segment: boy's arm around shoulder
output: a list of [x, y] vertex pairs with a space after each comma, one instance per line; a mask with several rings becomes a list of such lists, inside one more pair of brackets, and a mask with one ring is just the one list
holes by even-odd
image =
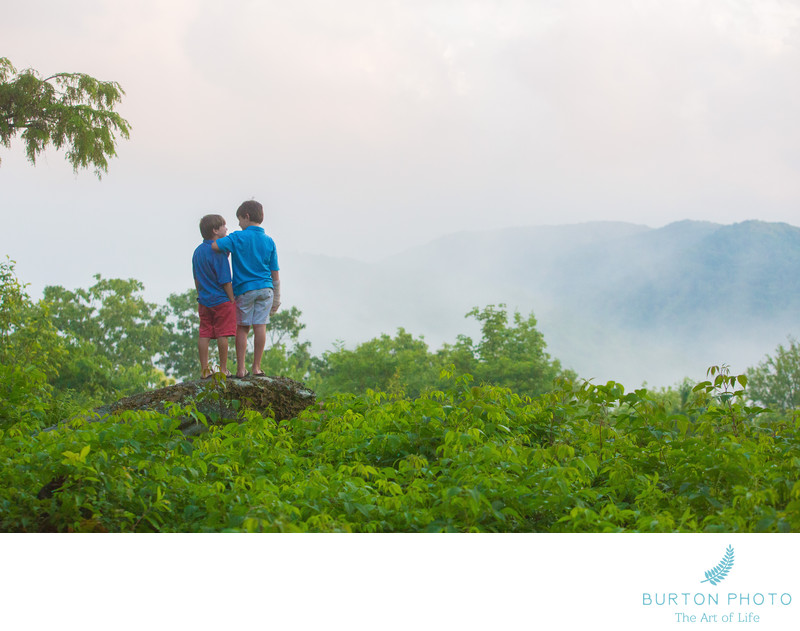
[[[232, 235], [228, 235], [214, 240], [211, 245], [213, 251], [216, 252], [229, 253], [231, 250], [233, 242]], [[219, 242], [222, 242], [222, 247], [220, 247]]]

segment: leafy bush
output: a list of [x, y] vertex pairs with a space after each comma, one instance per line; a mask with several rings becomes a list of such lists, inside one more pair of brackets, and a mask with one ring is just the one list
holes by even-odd
[[50, 315], [46, 307], [33, 303], [27, 293], [26, 288], [16, 277], [13, 260], [0, 261], [0, 428], [21, 420], [42, 422], [46, 416], [52, 401], [52, 389], [47, 380], [57, 376], [61, 364], [67, 355], [64, 345], [50, 319]]
[[672, 413], [644, 389], [628, 392], [614, 381], [603, 385], [563, 380], [555, 390], [533, 399], [494, 386], [474, 384], [470, 376], [447, 377], [449, 387], [412, 399], [375, 392], [338, 396], [294, 419], [280, 423], [250, 411], [239, 422], [211, 426], [208, 433], [189, 440], [177, 430], [179, 416], [203, 418], [194, 408], [174, 408], [167, 414], [127, 412], [120, 417], [91, 422], [80, 419], [50, 432], [31, 434], [25, 426], [14, 426], [1, 437], [0, 462], [4, 480], [0, 493], [0, 529], [7, 531], [344, 531], [373, 532], [458, 531], [662, 531], [784, 531], [800, 529], [799, 427], [797, 419], [764, 420], [761, 410], [743, 403], [742, 379], [716, 369], [708, 381], [697, 384], [683, 413]]

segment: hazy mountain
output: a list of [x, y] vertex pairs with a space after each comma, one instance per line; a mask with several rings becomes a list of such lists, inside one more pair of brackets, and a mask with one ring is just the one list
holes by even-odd
[[463, 316], [471, 307], [502, 302], [526, 314], [534, 311], [551, 353], [582, 376], [601, 382], [612, 378], [634, 388], [644, 382], [654, 385], [670, 385], [688, 376], [699, 380], [710, 364], [729, 363], [733, 371], [742, 372], [800, 329], [800, 229], [786, 224], [751, 221], [730, 225], [685, 221], [657, 229], [632, 224], [604, 222], [452, 234], [370, 265], [351, 259], [283, 253], [282, 257], [285, 303], [299, 306], [308, 325], [305, 333], [317, 354], [332, 347], [334, 340], [343, 340], [348, 348], [382, 333], [394, 333], [399, 326], [424, 337], [433, 349], [460, 333], [477, 336], [478, 328]]

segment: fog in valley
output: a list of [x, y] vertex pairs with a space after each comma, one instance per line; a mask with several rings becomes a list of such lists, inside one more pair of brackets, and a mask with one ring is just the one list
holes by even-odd
[[282, 256], [287, 299], [302, 310], [308, 326], [302, 337], [311, 341], [316, 353], [331, 349], [337, 339], [349, 348], [383, 333], [394, 335], [399, 326], [416, 336], [423, 336], [431, 349], [454, 342], [458, 333], [480, 338], [478, 323], [463, 316], [473, 307], [504, 303], [510, 311], [535, 314], [551, 355], [583, 377], [598, 382], [616, 380], [628, 387], [674, 385], [687, 377], [699, 382], [710, 365], [728, 364], [737, 375], [757, 363], [795, 332], [799, 290], [794, 270], [800, 263], [800, 229], [789, 225], [747, 221], [733, 226], [685, 221], [657, 229], [625, 223], [595, 223], [455, 234], [370, 264], [347, 258], [311, 256], [288, 252]]

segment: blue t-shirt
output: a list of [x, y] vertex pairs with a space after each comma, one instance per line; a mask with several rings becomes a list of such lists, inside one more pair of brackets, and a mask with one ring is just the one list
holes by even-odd
[[252, 290], [273, 287], [271, 272], [279, 270], [276, 247], [272, 238], [267, 235], [262, 227], [251, 225], [243, 230], [237, 231], [215, 241], [220, 249], [231, 254], [233, 273], [233, 291], [236, 296]]
[[226, 283], [232, 282], [231, 272], [227, 254], [223, 252], [215, 252], [212, 248], [213, 239], [206, 239], [195, 249], [192, 260], [193, 275], [199, 286], [198, 293], [198, 303], [210, 308], [230, 300], [221, 286]]

